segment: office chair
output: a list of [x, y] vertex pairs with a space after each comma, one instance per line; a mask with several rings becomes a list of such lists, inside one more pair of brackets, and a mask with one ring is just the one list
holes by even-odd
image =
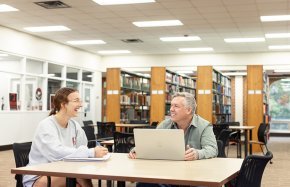
[[235, 187], [260, 187], [261, 185], [262, 176], [265, 168], [267, 164], [273, 157], [273, 156], [272, 152], [268, 151], [265, 156], [255, 155], [250, 155], [245, 158], [243, 162], [238, 176], [237, 179]]
[[116, 130], [115, 122], [97, 122], [97, 127], [98, 131], [97, 135], [98, 141], [101, 141], [114, 139], [114, 133]]
[[[132, 133], [128, 133], [114, 132], [114, 152], [119, 153], [129, 153], [132, 148], [135, 147], [134, 134]], [[125, 181], [117, 181], [117, 186], [121, 187], [125, 187]]]
[[225, 147], [222, 141], [223, 140], [217, 140], [218, 152], [218, 153], [217, 157], [224, 158], [226, 158], [227, 157], [225, 153]]
[[114, 152], [121, 153], [129, 153], [131, 149], [135, 146], [134, 135], [133, 133], [126, 133], [118, 132], [114, 132]]
[[94, 125], [93, 121], [91, 120], [86, 120], [88, 121], [83, 121], [84, 126]]
[[159, 121], [153, 121], [151, 124], [151, 126], [157, 127], [157, 126], [159, 123]]
[[[32, 142], [26, 142], [24, 143], [15, 143], [12, 145], [14, 156], [16, 167], [22, 167], [26, 166], [29, 162], [29, 153], [31, 148]], [[16, 187], [23, 187], [23, 182], [22, 184], [23, 176], [19, 174], [16, 174], [15, 177], [16, 183]], [[49, 176], [47, 176], [48, 181], [47, 186], [50, 187], [51, 185], [51, 180]]]
[[94, 126], [87, 125], [89, 126], [83, 126], [82, 128], [84, 131], [88, 140], [88, 145], [87, 143], [88, 148], [91, 148], [96, 147], [97, 143], [98, 145], [96, 137], [94, 130]]
[[[267, 146], [267, 142], [269, 137], [269, 133], [270, 125], [266, 123], [261, 123], [258, 129], [257, 136], [258, 137], [258, 141], [253, 140], [249, 141], [249, 144], [256, 144], [260, 145], [260, 147], [262, 151], [262, 152], [265, 156], [265, 154], [263, 146], [266, 148], [266, 152], [269, 152], [269, 150]], [[272, 161], [270, 161], [270, 164], [272, 164]]]
[[233, 132], [229, 129], [223, 129], [220, 133], [217, 139], [217, 140], [221, 140], [223, 143], [223, 151], [227, 145], [228, 147], [228, 145], [230, 134]]

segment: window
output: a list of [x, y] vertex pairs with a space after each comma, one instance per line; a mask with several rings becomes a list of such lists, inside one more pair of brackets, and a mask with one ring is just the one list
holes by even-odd
[[272, 130], [281, 131], [290, 131], [290, 115], [289, 117], [290, 111], [290, 78], [286, 79], [283, 79], [273, 82], [270, 87], [270, 97], [269, 101], [271, 121], [271, 132]]

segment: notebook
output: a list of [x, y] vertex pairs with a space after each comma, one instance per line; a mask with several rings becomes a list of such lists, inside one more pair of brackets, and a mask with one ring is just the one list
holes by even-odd
[[176, 160], [184, 160], [185, 152], [185, 148], [184, 133], [182, 129], [139, 129], [135, 128], [134, 131], [136, 157], [140, 159], [153, 159]]

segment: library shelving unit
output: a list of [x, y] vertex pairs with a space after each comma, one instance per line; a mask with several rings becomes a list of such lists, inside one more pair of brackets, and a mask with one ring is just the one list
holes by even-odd
[[[264, 120], [268, 120], [267, 114], [268, 106], [267, 102], [268, 98], [268, 96], [267, 98], [268, 92], [267, 88], [269, 84], [267, 80], [268, 80], [267, 75], [263, 73], [263, 66], [261, 65], [248, 65], [247, 68], [247, 125], [251, 126], [255, 126], [257, 127], [253, 129], [253, 140], [257, 140], [257, 133], [260, 123], [264, 122]], [[253, 145], [253, 151], [260, 151], [260, 149], [258, 145]]]
[[197, 114], [201, 116], [210, 122], [214, 124], [224, 122], [229, 122], [231, 119], [231, 79], [223, 75], [219, 72], [213, 69], [212, 66], [198, 66], [197, 69]]
[[264, 71], [263, 76], [263, 121], [264, 123], [268, 123], [270, 122], [269, 107], [269, 78], [268, 76]]
[[195, 95], [196, 91], [196, 80], [188, 76], [179, 74], [175, 72], [168, 70], [164, 67], [152, 67], [151, 70], [151, 116], [150, 121], [162, 121], [165, 117], [170, 115], [170, 104], [172, 96], [175, 92], [187, 92], [191, 93]]
[[125, 71], [118, 68], [108, 68], [107, 71], [107, 107], [106, 113], [107, 121], [113, 121], [117, 123], [129, 123], [132, 121], [149, 121], [150, 97], [150, 77], [146, 77], [141, 75]]

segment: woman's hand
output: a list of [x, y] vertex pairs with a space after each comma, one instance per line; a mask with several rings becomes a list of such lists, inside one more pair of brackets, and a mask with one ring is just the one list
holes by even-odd
[[97, 158], [101, 158], [107, 154], [108, 153], [108, 149], [102, 146], [96, 146], [95, 149], [95, 157]]

